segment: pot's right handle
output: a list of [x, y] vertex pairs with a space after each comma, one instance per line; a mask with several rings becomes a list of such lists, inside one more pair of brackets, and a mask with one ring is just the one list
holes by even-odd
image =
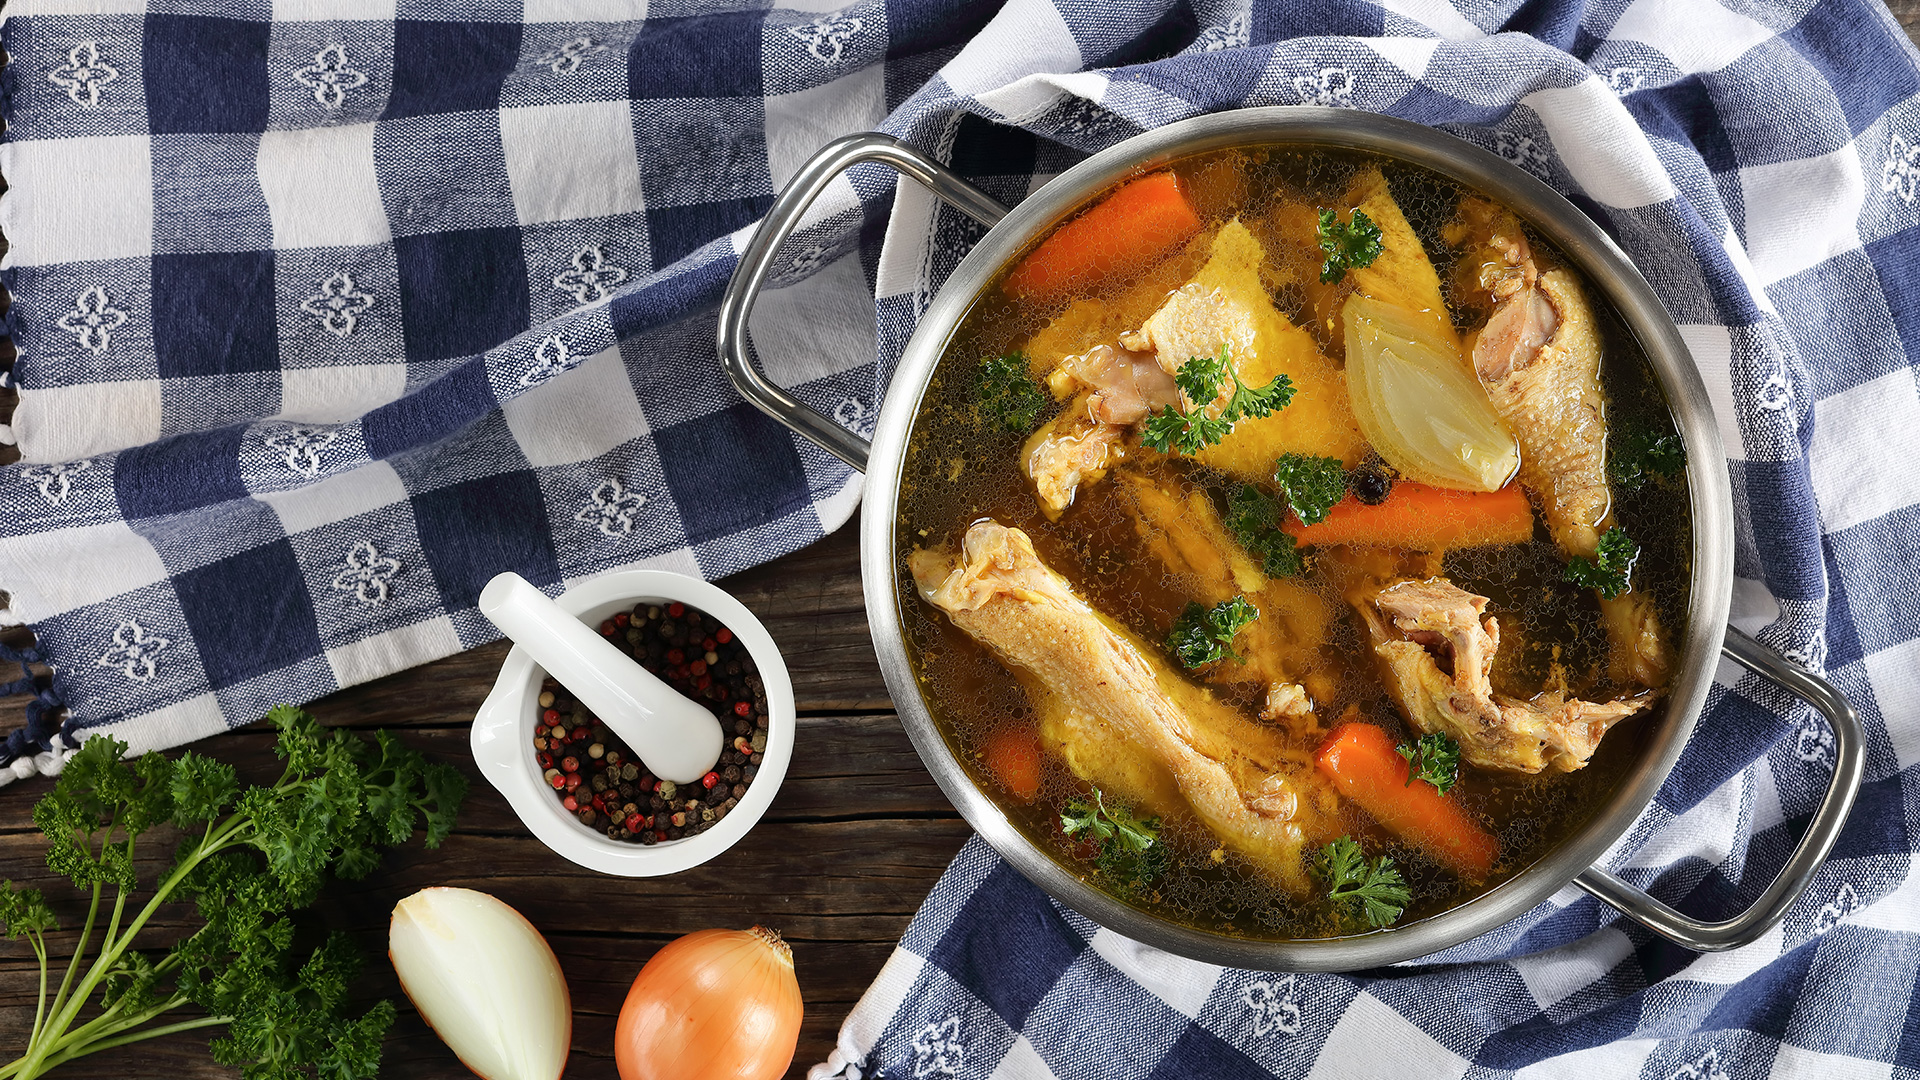
[[1801, 840], [1772, 883], [1747, 910], [1722, 922], [1703, 922], [1688, 917], [1640, 889], [1595, 866], [1574, 878], [1577, 885], [1652, 931], [1691, 950], [1707, 952], [1735, 949], [1759, 938], [1779, 922], [1825, 860], [1844, 825], [1860, 785], [1864, 767], [1864, 734], [1855, 710], [1843, 694], [1830, 683], [1791, 663], [1747, 633], [1729, 626], [1723, 648], [1724, 655], [1817, 708], [1826, 718], [1835, 740], [1835, 766], [1827, 791]]
[[722, 364], [739, 393], [748, 401], [795, 432], [805, 436], [857, 470], [865, 472], [869, 443], [798, 400], [766, 378], [749, 357], [747, 341], [748, 317], [780, 246], [798, 225], [807, 208], [839, 173], [859, 162], [876, 161], [891, 166], [984, 225], [993, 226], [1008, 214], [1008, 209], [975, 186], [930, 157], [884, 133], [870, 132], [845, 136], [825, 146], [802, 167], [782, 191], [742, 253], [719, 307], [717, 345]]

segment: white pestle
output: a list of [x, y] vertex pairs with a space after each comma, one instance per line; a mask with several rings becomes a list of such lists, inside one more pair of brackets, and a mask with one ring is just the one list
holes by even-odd
[[716, 766], [725, 736], [715, 714], [672, 689], [516, 573], [504, 572], [491, 579], [480, 595], [477, 607], [509, 638], [578, 699], [639, 756], [653, 775], [680, 784], [696, 782]]

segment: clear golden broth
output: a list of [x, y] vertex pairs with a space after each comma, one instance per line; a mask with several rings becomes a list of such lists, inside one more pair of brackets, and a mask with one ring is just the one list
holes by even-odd
[[[902, 478], [898, 559], [903, 623], [917, 677], [936, 722], [956, 755], [1028, 838], [1064, 868], [1105, 889], [1089, 857], [1058, 830], [1059, 811], [1087, 786], [1057, 761], [1047, 760], [1041, 794], [1029, 804], [1014, 799], [980, 763], [980, 747], [1000, 728], [1036, 723], [1022, 689], [1001, 664], [919, 597], [903, 567], [915, 547], [955, 547], [968, 525], [987, 516], [1028, 532], [1041, 556], [1095, 606], [1149, 641], [1160, 641], [1190, 598], [1143, 546], [1112, 480], [1084, 487], [1062, 520], [1050, 523], [1039, 511], [1017, 457], [1022, 437], [983, 429], [970, 399], [978, 361], [1018, 347], [1059, 313], [1059, 307], [1013, 303], [995, 281], [977, 297], [932, 378], [913, 428]], [[1614, 728], [1586, 769], [1529, 777], [1464, 767], [1453, 797], [1500, 840], [1500, 857], [1489, 881], [1471, 886], [1376, 827], [1362, 811], [1344, 807], [1345, 824], [1370, 853], [1390, 853], [1415, 895], [1400, 925], [1456, 906], [1526, 868], [1580, 828], [1616, 786], [1665, 706]], [[1606, 640], [1592, 591], [1565, 582], [1560, 554], [1538, 524], [1530, 544], [1450, 551], [1442, 570], [1461, 587], [1487, 596], [1508, 640], [1494, 674], [1497, 690], [1522, 696], [1536, 692], [1555, 650], [1583, 695], [1604, 697]], [[1207, 857], [1218, 842], [1193, 820], [1169, 820], [1161, 836], [1174, 856], [1173, 866], [1149, 890], [1114, 894], [1158, 916], [1206, 931], [1257, 939], [1310, 939], [1344, 932], [1324, 903], [1292, 896], [1255, 875], [1232, 854], [1221, 864]], [[1362, 155], [1269, 145], [1211, 153], [1174, 163], [1206, 221], [1215, 226], [1237, 213], [1251, 225], [1278, 191], [1291, 191], [1335, 206]], [[1691, 541], [1685, 478], [1616, 494], [1615, 513], [1642, 548], [1634, 586], [1651, 593], [1670, 633], [1685, 626]], [[1605, 343], [1602, 379], [1613, 437], [1633, 425], [1671, 431], [1671, 414], [1637, 345], [1599, 295], [1591, 295]], [[1438, 236], [1463, 192], [1454, 182], [1417, 167], [1375, 158], [1445, 283], [1452, 279], [1451, 253]], [[1408, 737], [1370, 662], [1346, 663], [1335, 697], [1314, 703], [1323, 727], [1353, 704], [1366, 718]], [[1196, 268], [1177, 254], [1128, 283], [1081, 293], [1150, 311]], [[1369, 657], [1364, 629], [1323, 573], [1310, 570], [1304, 581], [1324, 594], [1337, 619], [1327, 652]], [[1186, 462], [1159, 465], [1184, 490], [1207, 488], [1219, 504], [1226, 479]], [[1275, 304], [1299, 325], [1309, 325], [1302, 296], [1280, 292]], [[1215, 693], [1255, 717], [1261, 705], [1250, 694], [1215, 685]], [[1448, 297], [1463, 330], [1485, 317]], [[1410, 574], [1430, 565], [1426, 555], [1396, 552]], [[1553, 250], [1535, 237], [1536, 257], [1554, 260]]]

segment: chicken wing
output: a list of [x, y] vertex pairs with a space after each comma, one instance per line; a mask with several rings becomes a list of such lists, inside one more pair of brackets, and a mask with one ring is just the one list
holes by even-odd
[[[1514, 433], [1522, 449], [1520, 480], [1540, 502], [1550, 533], [1566, 557], [1593, 558], [1600, 534], [1611, 524], [1611, 495], [1606, 472], [1607, 423], [1599, 378], [1601, 343], [1592, 309], [1578, 280], [1565, 269], [1538, 273], [1524, 230], [1511, 212], [1469, 197], [1448, 231], [1449, 241], [1463, 248], [1459, 283], [1464, 291], [1491, 306], [1491, 315], [1471, 341], [1473, 367], [1495, 408]], [[1671, 665], [1670, 652], [1653, 606], [1647, 597], [1630, 592], [1601, 600], [1603, 620], [1612, 642], [1611, 670], [1615, 680], [1656, 687], [1665, 684]]]
[[1169, 789], [1154, 783], [1155, 770], [1140, 767], [1137, 753], [1165, 771], [1182, 805], [1149, 805], [1164, 815], [1189, 810], [1224, 843], [1291, 890], [1308, 889], [1302, 851], [1331, 827], [1327, 795], [1306, 752], [1288, 748], [1277, 731], [1259, 727], [1173, 673], [1153, 652], [1077, 597], [1067, 582], [1040, 560], [1026, 534], [989, 520], [976, 523], [965, 534], [959, 555], [923, 549], [913, 554], [910, 567], [923, 596], [1033, 687], [1056, 699], [1039, 703], [1055, 735], [1070, 742], [1063, 755], [1069, 765], [1101, 776], [1131, 771], [1131, 784], [1143, 799], [1169, 799]]
[[1525, 701], [1494, 694], [1489, 677], [1499, 640], [1498, 619], [1484, 614], [1489, 600], [1462, 590], [1442, 577], [1421, 581], [1404, 581], [1355, 598], [1353, 603], [1368, 628], [1390, 694], [1411, 726], [1423, 733], [1444, 733], [1460, 743], [1463, 759], [1479, 768], [1535, 774], [1545, 769], [1568, 772], [1584, 767], [1611, 725], [1648, 707], [1656, 698], [1652, 692], [1612, 702], [1590, 702], [1569, 697], [1563, 684]]

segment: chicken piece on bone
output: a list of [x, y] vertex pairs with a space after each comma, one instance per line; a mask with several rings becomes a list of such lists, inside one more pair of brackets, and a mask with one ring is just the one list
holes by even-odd
[[1302, 852], [1337, 826], [1332, 794], [1319, 782], [1309, 755], [1286, 745], [1278, 732], [1255, 724], [1172, 672], [1157, 655], [1089, 606], [1065, 580], [1041, 561], [1025, 533], [988, 520], [969, 527], [958, 555], [925, 549], [914, 553], [909, 565], [924, 598], [1013, 670], [1034, 698], [1047, 734], [1069, 743], [1058, 748], [1071, 768], [1097, 785], [1112, 783], [1159, 814], [1192, 813], [1223, 842], [1284, 886], [1300, 893], [1309, 888]]
[[1652, 692], [1612, 702], [1590, 702], [1568, 697], [1564, 685], [1557, 685], [1528, 701], [1494, 694], [1489, 677], [1500, 636], [1497, 618], [1485, 614], [1488, 599], [1466, 592], [1443, 578], [1400, 582], [1353, 598], [1353, 604], [1367, 626], [1391, 696], [1411, 726], [1423, 734], [1444, 733], [1460, 743], [1463, 760], [1483, 769], [1530, 773], [1549, 769], [1568, 772], [1584, 767], [1611, 725], [1646, 708], [1656, 697]]
[[[1462, 289], [1492, 305], [1492, 314], [1470, 343], [1474, 369], [1493, 404], [1522, 446], [1521, 482], [1540, 500], [1551, 535], [1566, 557], [1594, 558], [1600, 534], [1611, 524], [1611, 496], [1606, 469], [1607, 426], [1599, 375], [1602, 348], [1594, 315], [1579, 281], [1567, 270], [1538, 271], [1523, 228], [1511, 212], [1471, 196], [1461, 201], [1458, 218], [1448, 226], [1447, 241], [1463, 249], [1459, 270]], [[1612, 599], [1601, 597], [1602, 618], [1612, 644], [1610, 667], [1614, 680], [1652, 687], [1664, 686], [1671, 668], [1670, 651], [1650, 597], [1630, 590]]]
[[1023, 460], [1043, 511], [1055, 519], [1070, 505], [1079, 486], [1097, 481], [1123, 456], [1131, 435], [1148, 416], [1173, 404], [1187, 410], [1223, 408], [1232, 387], [1230, 379], [1214, 402], [1186, 402], [1172, 378], [1192, 357], [1215, 357], [1226, 347], [1232, 367], [1246, 386], [1264, 386], [1284, 373], [1296, 388], [1291, 406], [1269, 417], [1241, 419], [1227, 438], [1195, 455], [1198, 462], [1247, 479], [1269, 480], [1274, 457], [1289, 451], [1337, 457], [1351, 466], [1364, 454], [1365, 444], [1351, 416], [1341, 376], [1319, 352], [1311, 336], [1294, 325], [1274, 305], [1260, 277], [1265, 250], [1237, 218], [1222, 226], [1211, 242], [1207, 262], [1137, 328], [1118, 334], [1118, 341], [1062, 357], [1044, 376], [1056, 399], [1071, 400], [1061, 414], [1030, 437]]

